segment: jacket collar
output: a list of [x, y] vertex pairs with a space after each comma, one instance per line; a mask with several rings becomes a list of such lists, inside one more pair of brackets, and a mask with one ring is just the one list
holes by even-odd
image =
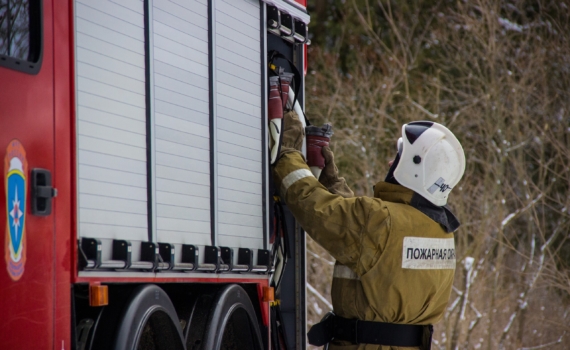
[[423, 197], [411, 190], [403, 186], [384, 182], [380, 182], [375, 185], [374, 192], [374, 197], [390, 202], [407, 204], [415, 208], [442, 226], [448, 233], [456, 231], [460, 225], [459, 221], [451, 211], [447, 205], [443, 206], [436, 206]]

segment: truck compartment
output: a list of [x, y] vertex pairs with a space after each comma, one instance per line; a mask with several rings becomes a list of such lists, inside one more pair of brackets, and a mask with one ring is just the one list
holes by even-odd
[[[302, 70], [304, 63], [300, 44], [308, 42], [307, 31], [308, 15], [289, 1], [227, 0], [153, 0], [124, 2], [75, 0], [77, 217], [79, 277], [120, 277], [108, 285], [111, 303], [97, 317], [84, 301], [84, 284], [76, 284], [75, 300], [78, 329], [97, 342], [105, 341], [105, 325], [97, 331], [97, 319], [101, 317], [110, 329], [159, 324], [171, 330], [176, 318], [172, 312], [147, 320], [128, 317], [119, 322], [120, 311], [137, 298], [126, 296], [135, 285], [120, 282], [123, 277], [143, 278], [148, 276], [169, 278], [200, 277], [199, 273], [210, 272], [201, 283], [158, 284], [157, 291], [165, 290], [180, 320], [184, 320], [182, 341], [188, 346], [197, 340], [217, 343], [241, 341], [247, 348], [259, 346], [260, 336], [268, 347], [267, 326], [258, 323], [270, 317], [260, 313], [261, 296], [252, 281], [267, 283], [268, 277], [279, 265], [281, 285], [275, 288], [278, 301], [273, 307], [283, 324], [271, 341], [283, 341], [290, 348], [304, 348], [305, 338], [304, 286], [304, 234], [285, 207], [286, 226], [283, 239], [290, 248], [287, 265], [272, 254], [274, 186], [270, 178], [267, 144], [267, 67], [269, 51], [277, 50]], [[207, 320], [195, 318], [194, 305], [202, 305], [202, 316], [219, 314], [220, 319], [228, 320], [224, 302], [215, 307], [198, 300], [212, 298], [222, 287], [231, 289], [232, 298], [246, 290], [253, 304], [233, 316], [228, 324], [208, 325], [208, 329], [228, 329], [211, 333], [199, 331]], [[293, 67], [285, 60], [276, 60], [289, 72]], [[134, 342], [138, 336], [126, 335], [123, 341]], [[298, 98], [302, 105], [304, 89], [300, 86]], [[235, 278], [245, 282], [238, 287]], [[195, 334], [188, 332], [191, 323]]]
[[144, 261], [145, 243], [172, 244], [174, 262], [183, 267], [184, 246], [196, 246], [200, 266], [213, 262], [207, 258], [209, 247], [226, 247], [235, 252], [232, 264], [238, 265], [239, 248], [252, 250], [255, 264], [268, 250], [267, 179], [265, 115], [265, 34], [262, 3], [254, 0], [216, 0], [210, 9], [206, 0], [181, 1], [155, 0], [145, 9], [147, 2], [134, 0], [122, 2], [107, 0], [97, 1], [75, 0], [76, 163], [77, 175], [77, 230], [79, 239], [96, 239], [101, 261], [114, 261], [114, 241], [128, 241], [131, 262]]

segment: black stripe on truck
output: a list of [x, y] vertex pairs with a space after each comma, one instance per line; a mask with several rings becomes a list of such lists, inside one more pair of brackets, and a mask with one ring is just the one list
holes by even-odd
[[215, 72], [214, 41], [215, 37], [214, 28], [214, 17], [215, 9], [214, 0], [208, 0], [208, 53], [209, 75], [209, 107], [210, 155], [210, 209], [211, 231], [211, 242], [212, 246], [216, 246], [216, 187], [216, 161], [215, 152], [216, 148], [215, 127], [215, 80]]
[[152, 136], [151, 131], [152, 127], [151, 122], [151, 91], [152, 87], [151, 85], [150, 38], [150, 25], [149, 0], [144, 0], [144, 39], [145, 61], [145, 85], [146, 129], [146, 145], [147, 195], [147, 214], [148, 236], [148, 241], [152, 243], [153, 239], [152, 235], [153, 233], [153, 203], [152, 168]]
[[270, 205], [268, 199], [268, 188], [267, 177], [270, 176], [267, 163], [268, 152], [266, 132], [267, 125], [266, 110], [266, 106], [267, 92], [266, 88], [267, 74], [267, 68], [265, 64], [266, 60], [266, 48], [265, 37], [266, 39], [265, 3], [260, 3], [260, 44], [261, 79], [261, 109], [262, 113], [261, 124], [262, 146], [262, 200], [263, 222], [263, 249], [267, 249], [270, 232], [267, 224], [268, 220], [268, 206]]

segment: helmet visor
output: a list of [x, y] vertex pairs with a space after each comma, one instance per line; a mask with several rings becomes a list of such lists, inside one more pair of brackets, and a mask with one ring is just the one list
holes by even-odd
[[412, 122], [408, 124], [405, 125], [404, 128], [405, 135], [410, 144], [413, 144], [419, 136], [433, 125], [433, 122], [425, 121], [420, 121], [416, 122]]

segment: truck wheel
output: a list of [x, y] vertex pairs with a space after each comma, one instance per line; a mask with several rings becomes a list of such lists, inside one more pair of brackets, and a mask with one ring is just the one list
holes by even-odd
[[219, 291], [215, 297], [206, 294], [197, 300], [192, 313], [186, 335], [187, 350], [217, 350], [262, 349], [261, 335], [255, 311], [246, 291], [238, 285], [227, 285]]
[[182, 335], [178, 319], [174, 306], [168, 296], [162, 289], [155, 285], [142, 285], [135, 289], [123, 312], [116, 334], [114, 349], [119, 350], [184, 350]]

